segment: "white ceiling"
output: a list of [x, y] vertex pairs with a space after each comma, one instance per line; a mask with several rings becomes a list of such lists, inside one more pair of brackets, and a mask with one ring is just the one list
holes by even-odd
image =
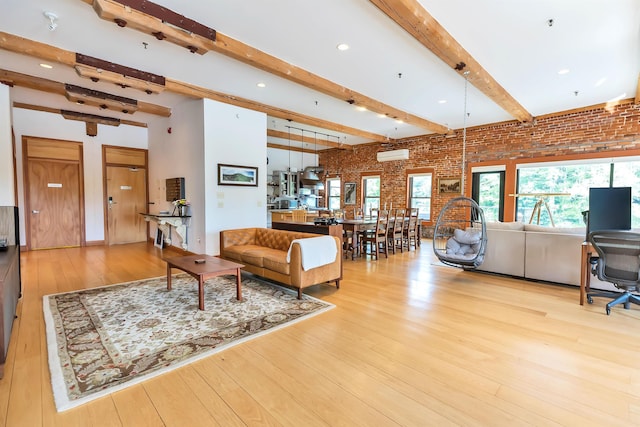
[[[533, 116], [572, 109], [636, 96], [640, 66], [640, 0], [419, 0], [425, 9]], [[452, 129], [463, 128], [465, 113], [465, 80], [367, 0], [155, 0], [159, 4], [255, 48], [381, 102]], [[359, 111], [342, 99], [333, 98], [211, 51], [204, 55], [192, 54], [186, 49], [99, 18], [90, 5], [81, 0], [1, 0], [0, 30], [33, 40], [254, 101], [396, 139], [431, 133], [425, 129], [379, 117], [370, 111]], [[37, 66], [43, 61], [0, 49], [0, 68], [86, 87], [170, 107], [184, 98], [168, 93], [152, 95], [78, 77], [72, 68], [58, 64], [51, 71]], [[11, 93], [14, 101], [141, 121], [148, 120], [144, 113], [125, 115], [67, 103], [65, 98], [15, 86]], [[466, 96], [467, 126], [513, 120], [512, 116], [469, 83]], [[371, 141], [362, 138], [269, 117], [269, 128], [287, 132], [287, 125], [322, 132], [316, 137], [351, 144]], [[50, 32], [43, 11], [53, 11], [58, 17], [56, 30]], [[335, 47], [346, 42], [351, 48], [343, 52]], [[283, 140], [269, 138], [271, 142], [286, 144]], [[264, 81], [266, 88], [255, 86]], [[568, 68], [568, 74], [557, 73]]]

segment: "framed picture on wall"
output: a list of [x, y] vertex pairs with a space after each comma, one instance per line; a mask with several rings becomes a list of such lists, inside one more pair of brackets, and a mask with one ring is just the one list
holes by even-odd
[[344, 185], [344, 204], [347, 205], [354, 205], [356, 202], [356, 183], [354, 182], [346, 182]]
[[218, 185], [249, 186], [258, 186], [258, 168], [254, 167], [223, 164], [218, 164]]
[[457, 177], [451, 178], [440, 178], [438, 181], [438, 192], [441, 194], [445, 194], [449, 193], [453, 194], [457, 194], [461, 193], [461, 178]]

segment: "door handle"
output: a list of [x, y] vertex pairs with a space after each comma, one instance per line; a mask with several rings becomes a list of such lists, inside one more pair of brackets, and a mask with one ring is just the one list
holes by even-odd
[[32, 214], [38, 214], [41, 212], [38, 210], [32, 210]]

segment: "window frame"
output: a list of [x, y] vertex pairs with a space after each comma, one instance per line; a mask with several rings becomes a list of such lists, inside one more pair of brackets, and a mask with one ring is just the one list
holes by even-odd
[[[367, 199], [373, 199], [377, 200], [377, 206], [370, 205], [369, 209], [380, 208], [382, 182], [380, 173], [372, 173], [370, 174], [363, 174], [361, 177], [361, 195], [363, 214], [366, 215], [370, 215], [370, 211], [367, 213]], [[367, 180], [371, 180], [373, 179], [377, 179], [379, 183], [378, 185], [379, 189], [379, 193], [377, 197], [367, 197], [366, 193], [367, 191], [367, 186], [366, 184]]]
[[[327, 209], [342, 209], [342, 181], [340, 177], [333, 177], [331, 178], [327, 178], [325, 186], [326, 190], [325, 195], [327, 199]], [[338, 196], [331, 196], [331, 189], [336, 187], [335, 182], [337, 182]], [[338, 202], [337, 204], [338, 208], [332, 208], [331, 201], [337, 198]]]
[[429, 198], [429, 212], [424, 212], [420, 209], [418, 213], [420, 220], [429, 223], [433, 222], [433, 216], [432, 214], [433, 210], [434, 190], [435, 170], [432, 168], [422, 168], [418, 169], [407, 170], [406, 176], [407, 194], [406, 201], [407, 199], [407, 207], [410, 208], [414, 205], [412, 202], [414, 197], [412, 195], [413, 191], [412, 182], [412, 178], [418, 176], [424, 176], [429, 175], [431, 179], [431, 185]]

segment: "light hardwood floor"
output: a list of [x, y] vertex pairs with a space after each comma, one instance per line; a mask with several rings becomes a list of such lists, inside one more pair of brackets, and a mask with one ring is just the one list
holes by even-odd
[[606, 317], [602, 298], [584, 308], [578, 304], [578, 289], [469, 272], [437, 265], [428, 240], [419, 250], [391, 255], [388, 259], [345, 261], [341, 290], [323, 284], [304, 291], [335, 304], [335, 309], [61, 414], [55, 411], [49, 377], [41, 296], [45, 295], [166, 274], [157, 248], [144, 244], [28, 252], [22, 255], [23, 294], [14, 326], [4, 378], [0, 382], [0, 421], [5, 426], [195, 426], [277, 425], [300, 426], [443, 426], [447, 425], [510, 426], [526, 425], [603, 426], [640, 425], [640, 306], [627, 310], [617, 307]]

